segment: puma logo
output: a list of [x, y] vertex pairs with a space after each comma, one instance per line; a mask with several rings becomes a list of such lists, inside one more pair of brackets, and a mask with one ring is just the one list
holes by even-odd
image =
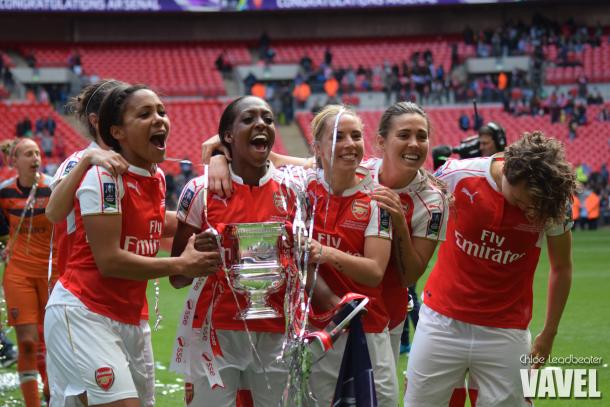
[[469, 197], [469, 198], [472, 205], [474, 203], [474, 199], [475, 195], [479, 193], [478, 191], [473, 193], [472, 193], [469, 191], [464, 187], [461, 191], [462, 192]]
[[219, 195], [214, 195], [213, 194], [212, 199], [222, 201], [226, 208], [228, 206], [227, 202], [227, 198], [220, 197]]
[[138, 195], [142, 195], [141, 194], [139, 190], [137, 182], [136, 183], [128, 182], [127, 183], [128, 188], [130, 188], [134, 189], [137, 193]]

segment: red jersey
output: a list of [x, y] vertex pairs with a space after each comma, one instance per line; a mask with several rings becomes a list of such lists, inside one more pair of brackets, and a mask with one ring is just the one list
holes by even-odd
[[[361, 179], [358, 185], [346, 191], [340, 196], [330, 195], [322, 170], [310, 171], [307, 186], [310, 204], [315, 202], [314, 227], [314, 238], [323, 245], [330, 246], [355, 256], [364, 256], [364, 245], [366, 237], [372, 236], [391, 239], [391, 225], [389, 215], [380, 209], [375, 201], [371, 199], [369, 194], [376, 186], [368, 170], [362, 167], [356, 172]], [[364, 332], [375, 333], [382, 332], [388, 325], [389, 318], [382, 299], [382, 286], [370, 287], [360, 284], [326, 264], [320, 264], [319, 272], [333, 292], [340, 297], [350, 292], [366, 295], [371, 299], [367, 307], [368, 312], [363, 318]], [[326, 211], [328, 201], [328, 214]]]
[[60, 278], [61, 284], [92, 311], [121, 322], [135, 325], [139, 325], [142, 310], [145, 304], [147, 282], [101, 276], [86, 238], [83, 222], [83, 216], [94, 215], [122, 215], [120, 244], [122, 249], [142, 256], [153, 257], [158, 253], [165, 215], [165, 181], [163, 173], [159, 168], [152, 176], [147, 170], [130, 166], [128, 171], [116, 178], [112, 177], [103, 167], [93, 166], [85, 175], [76, 193], [75, 212], [76, 227], [71, 251], [65, 272]]
[[[258, 187], [244, 184], [242, 179], [231, 171], [233, 193], [230, 198], [224, 198], [210, 192], [207, 199], [208, 217], [206, 221], [204, 211], [204, 184], [205, 174], [188, 182], [181, 194], [177, 214], [178, 220], [201, 230], [207, 229], [209, 224], [216, 229], [221, 224], [263, 222], [284, 222], [288, 231], [292, 230], [291, 222], [293, 221], [296, 208], [294, 190], [290, 187], [286, 187], [284, 172], [276, 169], [269, 162], [269, 168], [264, 177], [260, 179]], [[236, 318], [238, 311], [231, 289], [228, 285], [223, 270], [207, 278], [197, 303], [193, 320], [193, 328], [201, 328], [213, 295], [213, 286], [218, 287], [212, 315], [212, 324], [216, 329], [233, 330], [244, 330], [244, 322]], [[282, 318], [248, 320], [248, 330], [262, 332], [284, 332], [286, 319]], [[283, 316], [285, 284], [279, 290], [269, 296], [269, 303]], [[240, 309], [245, 309], [247, 305], [247, 297], [236, 291]]]
[[[70, 237], [74, 235], [75, 226], [74, 209], [72, 209], [68, 215], [65, 221], [59, 222], [54, 225], [54, 237], [57, 248], [57, 260], [59, 275], [61, 276], [65, 270], [69, 255], [72, 242]], [[52, 191], [58, 183], [66, 177], [82, 158], [83, 154], [88, 150], [92, 148], [100, 148], [95, 142], [91, 142], [86, 149], [78, 151], [69, 156], [58, 168], [51, 182], [50, 187]]]
[[437, 171], [437, 177], [447, 183], [454, 196], [455, 213], [448, 220], [447, 241], [441, 244], [437, 261], [424, 289], [424, 303], [435, 311], [454, 319], [473, 324], [501, 328], [526, 329], [531, 319], [533, 298], [532, 287], [534, 273], [537, 266], [544, 237], [561, 235], [571, 229], [571, 224], [551, 225], [541, 228], [531, 223], [520, 209], [506, 201], [492, 177], [490, 170], [493, 160], [502, 159], [497, 156], [464, 160], [450, 160]]
[[[21, 274], [25, 277], [40, 278], [48, 278], [48, 263], [52, 225], [44, 214], [51, 191], [49, 187], [51, 178], [44, 174], [40, 174], [36, 188], [32, 210], [27, 210], [24, 215], [24, 208], [27, 204], [31, 189], [20, 186], [17, 177], [12, 178], [0, 183], [0, 216], [5, 219], [10, 231], [9, 250], [11, 268], [13, 272]], [[54, 275], [51, 280], [55, 281], [57, 268], [56, 260], [53, 264]], [[20, 230], [17, 229], [21, 221]]]
[[[54, 229], [55, 243], [57, 247], [57, 260], [59, 275], [61, 276], [65, 270], [68, 259], [70, 254], [76, 227], [74, 207], [68, 215], [65, 221], [59, 222], [54, 225]], [[96, 142], [92, 141], [85, 149], [76, 152], [71, 155], [60, 165], [53, 178], [50, 186], [53, 190], [57, 184], [67, 176], [83, 157], [84, 153], [88, 150], [96, 148], [101, 148]], [[148, 304], [149, 303], [145, 302], [142, 312], [141, 319], [147, 321], [149, 317]]]
[[[445, 240], [448, 215], [447, 202], [442, 192], [437, 188], [429, 183], [424, 171], [420, 170], [410, 184], [403, 188], [394, 190], [400, 197], [410, 234], [413, 237], [428, 239], [437, 242]], [[402, 286], [397, 268], [392, 258], [386, 270], [382, 284], [382, 297], [390, 319], [389, 326], [390, 330], [405, 321], [408, 305], [408, 289]], [[374, 158], [366, 161], [363, 165], [371, 170], [373, 180], [379, 182], [379, 173], [382, 163], [382, 159]]]

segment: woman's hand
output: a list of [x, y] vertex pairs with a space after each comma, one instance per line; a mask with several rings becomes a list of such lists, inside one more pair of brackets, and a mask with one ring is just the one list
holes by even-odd
[[371, 195], [371, 198], [378, 202], [379, 207], [389, 213], [392, 219], [393, 226], [405, 221], [402, 203], [398, 194], [389, 188], [382, 186], [375, 188], [375, 189]]
[[114, 177], [127, 171], [129, 164], [121, 155], [114, 151], [97, 148], [87, 149], [85, 153], [84, 158], [89, 160], [91, 165], [97, 165], [105, 168]]
[[309, 264], [311, 265], [320, 264], [324, 264], [326, 261], [324, 254], [324, 246], [317, 241], [312, 238], [309, 248]]
[[217, 133], [204, 142], [203, 142], [201, 146], [202, 154], [202, 160], [203, 164], [209, 164], [215, 150], [223, 152], [224, 156], [226, 157], [227, 161], [231, 161], [230, 153], [226, 146], [222, 144]]

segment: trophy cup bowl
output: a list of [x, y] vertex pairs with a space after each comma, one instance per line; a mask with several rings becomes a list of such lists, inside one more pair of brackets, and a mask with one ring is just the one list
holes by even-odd
[[251, 223], [229, 224], [223, 232], [224, 247], [230, 250], [230, 258], [228, 266], [230, 281], [236, 291], [247, 296], [248, 302], [247, 306], [237, 314], [236, 319], [246, 320], [282, 317], [269, 303], [269, 295], [276, 291], [284, 282], [285, 276], [282, 263], [282, 259], [289, 255], [285, 242], [287, 238], [284, 224], [279, 222], [265, 222], [263, 223]]

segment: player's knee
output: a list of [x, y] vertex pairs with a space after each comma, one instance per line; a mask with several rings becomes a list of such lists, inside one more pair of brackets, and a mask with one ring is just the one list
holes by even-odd
[[35, 357], [37, 353], [38, 349], [38, 345], [36, 340], [27, 338], [29, 339], [24, 339], [19, 341], [18, 344], [19, 353], [24, 356], [27, 357], [32, 356], [30, 357]]

